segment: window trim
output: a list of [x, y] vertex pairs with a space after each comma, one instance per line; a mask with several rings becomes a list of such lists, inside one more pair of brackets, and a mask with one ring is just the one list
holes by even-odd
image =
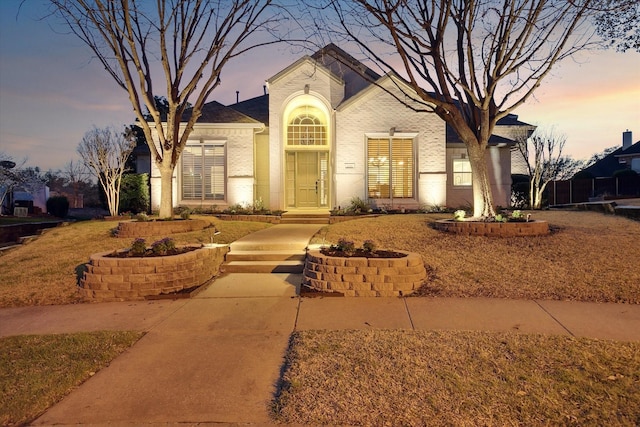
[[[418, 159], [417, 150], [418, 144], [417, 137], [418, 133], [403, 133], [397, 132], [392, 135], [388, 133], [365, 133], [365, 147], [366, 183], [366, 190], [367, 198], [374, 201], [395, 200], [417, 200], [417, 175]], [[388, 168], [387, 177], [389, 184], [387, 197], [379, 196], [380, 197], [371, 196], [372, 192], [372, 188], [370, 185], [370, 167], [369, 145], [371, 140], [409, 140], [411, 144], [410, 152], [411, 152], [411, 164], [409, 173], [410, 195], [405, 197], [394, 196], [394, 187], [393, 182], [395, 177], [395, 173], [393, 169], [393, 153], [390, 152], [386, 158], [389, 164]], [[393, 150], [392, 144], [387, 146], [389, 151]]]
[[[473, 183], [473, 174], [471, 168], [470, 162], [468, 158], [454, 158], [452, 162], [452, 182], [454, 187], [471, 187]], [[468, 170], [456, 171], [456, 164], [468, 165]], [[461, 176], [468, 177], [468, 182], [466, 179], [461, 183], [456, 182], [456, 176]]]
[[[327, 122], [327, 118], [322, 110], [312, 105], [305, 104], [294, 108], [289, 114], [285, 123], [285, 144], [289, 149], [308, 148], [315, 148], [328, 147], [329, 143], [329, 130]], [[304, 134], [308, 139], [306, 143], [303, 143], [303, 128], [307, 131]], [[309, 120], [313, 123], [302, 123]], [[297, 141], [299, 143], [292, 143]]]
[[226, 203], [228, 195], [227, 180], [227, 162], [228, 158], [227, 147], [227, 139], [201, 139], [189, 140], [185, 146], [185, 149], [188, 147], [198, 147], [202, 150], [200, 156], [203, 160], [203, 168], [205, 155], [201, 154], [205, 147], [210, 146], [216, 148], [222, 147], [223, 169], [223, 173], [222, 177], [223, 183], [222, 189], [223, 193], [221, 199], [211, 198], [206, 198], [203, 185], [201, 198], [185, 198], [184, 193], [184, 158], [185, 150], [181, 154], [179, 163], [178, 174], [178, 198], [180, 202], [185, 204]]

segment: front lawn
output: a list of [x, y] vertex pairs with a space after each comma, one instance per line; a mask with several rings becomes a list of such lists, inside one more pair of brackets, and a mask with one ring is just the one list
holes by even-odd
[[400, 331], [366, 330], [362, 331], [314, 331], [296, 332], [292, 337], [280, 391], [273, 404], [273, 415], [281, 423], [323, 425], [422, 426], [530, 426], [553, 425], [634, 426], [640, 421], [640, 343], [627, 343], [558, 336], [526, 335], [507, 333], [438, 331]]
[[105, 331], [99, 332], [37, 336], [29, 335], [0, 338], [0, 426], [23, 425], [31, 421], [61, 399], [78, 385], [109, 364], [113, 359], [132, 345], [143, 335], [138, 332], [118, 332]]
[[536, 237], [495, 238], [475, 236], [457, 236], [434, 230], [429, 225], [437, 219], [451, 218], [451, 214], [431, 215], [394, 215], [348, 221], [323, 228], [313, 239], [313, 243], [335, 243], [342, 237], [354, 241], [358, 247], [367, 239], [373, 239], [379, 248], [404, 250], [420, 253], [429, 269], [431, 280], [420, 290], [420, 295], [451, 297], [495, 297], [499, 298], [573, 300], [579, 301], [640, 303], [640, 222], [620, 217], [591, 212], [559, 211], [531, 212], [534, 219], [547, 220], [553, 231], [551, 235]]
[[[95, 220], [74, 223], [50, 229], [33, 242], [0, 255], [0, 307], [61, 304], [78, 302], [77, 285], [77, 275], [88, 261], [90, 254], [129, 247], [133, 240], [113, 237], [109, 231], [117, 226], [117, 222]], [[245, 235], [270, 226], [266, 223], [222, 221], [212, 217], [202, 217], [212, 222], [221, 233], [214, 237], [216, 243], [230, 243]], [[177, 244], [210, 242], [210, 230], [191, 232], [172, 235]], [[149, 243], [168, 236], [153, 236], [144, 238]]]

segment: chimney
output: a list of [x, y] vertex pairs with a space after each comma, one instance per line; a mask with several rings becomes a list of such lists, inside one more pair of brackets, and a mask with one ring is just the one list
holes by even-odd
[[267, 95], [267, 85], [263, 85], [263, 94], [266, 95]]
[[627, 129], [627, 131], [623, 132], [622, 145], [622, 149], [625, 150], [630, 147], [631, 147], [632, 143], [632, 132]]
[[239, 92], [240, 91], [236, 90], [236, 103], [239, 103]]

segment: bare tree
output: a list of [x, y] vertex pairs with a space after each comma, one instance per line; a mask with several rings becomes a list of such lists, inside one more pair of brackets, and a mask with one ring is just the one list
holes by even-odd
[[68, 185], [71, 187], [73, 200], [71, 204], [73, 208], [80, 206], [79, 201], [82, 187], [85, 187], [90, 174], [84, 162], [80, 162], [71, 160], [64, 165], [62, 172], [64, 178]]
[[[161, 182], [160, 217], [171, 217], [173, 205], [172, 194], [172, 175], [196, 121], [201, 115], [201, 108], [214, 89], [220, 85], [222, 69], [230, 60], [254, 48], [276, 42], [261, 36], [263, 31], [269, 31], [281, 21], [281, 16], [271, 11], [274, 0], [159, 0], [152, 2], [137, 0], [49, 0], [54, 7], [54, 14], [62, 18], [72, 32], [88, 45], [109, 74], [128, 94], [138, 121], [143, 130], [153, 158], [160, 172]], [[160, 93], [159, 88], [163, 88], [166, 105], [166, 120], [156, 104], [153, 94]], [[158, 142], [153, 141], [152, 128], [157, 134]], [[163, 76], [163, 80], [157, 85], [152, 84]], [[147, 111], [151, 120], [145, 118]]]
[[583, 168], [585, 169], [603, 159], [612, 153], [620, 148], [620, 145], [610, 147], [606, 148], [601, 152], [595, 153], [588, 159], [584, 161]]
[[623, 52], [632, 49], [640, 53], [640, 3], [636, 0], [599, 0], [598, 8], [603, 10], [595, 17], [595, 22], [598, 32], [608, 43], [610, 47], [615, 47], [617, 51]]
[[123, 132], [119, 132], [112, 128], [95, 128], [86, 133], [79, 145], [77, 150], [84, 164], [98, 180], [105, 193], [110, 214], [115, 217], [118, 213], [121, 181], [125, 168], [126, 161], [135, 146], [135, 140], [129, 128]]
[[32, 195], [41, 190], [44, 185], [45, 181], [38, 168], [24, 167], [27, 161], [26, 157], [16, 163], [11, 155], [0, 151], [0, 215], [4, 215], [4, 205], [8, 196], [11, 201], [11, 196], [15, 190], [24, 190]]
[[[360, 46], [363, 55], [384, 71], [402, 75], [412, 89], [396, 99], [417, 111], [432, 111], [450, 125], [466, 146], [472, 170], [474, 217], [493, 217], [495, 213], [485, 157], [489, 139], [497, 122], [529, 99], [558, 62], [595, 44], [595, 30], [589, 21], [596, 12], [592, 7], [595, 3], [590, 0], [437, 0], [327, 0], [316, 8], [321, 18], [326, 17], [319, 26], [327, 37], [353, 41]], [[326, 8], [332, 9], [332, 14], [327, 16]]]
[[544, 131], [539, 128], [529, 137], [524, 133], [517, 138], [517, 146], [526, 163], [530, 180], [529, 185], [529, 205], [531, 209], [542, 209], [543, 194], [549, 181], [569, 179], [580, 169], [583, 163], [562, 154], [567, 139], [565, 134], [560, 134], [553, 129]]

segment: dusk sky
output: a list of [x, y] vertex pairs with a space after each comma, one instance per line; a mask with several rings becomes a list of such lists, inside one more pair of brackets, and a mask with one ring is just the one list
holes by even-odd
[[[85, 133], [93, 127], [123, 126], [134, 122], [134, 114], [125, 91], [119, 88], [96, 60], [92, 61], [89, 49], [74, 36], [56, 33], [46, 21], [37, 20], [44, 14], [41, 0], [28, 0], [18, 14], [20, 0], [0, 0], [0, 150], [18, 160], [27, 157], [29, 166], [38, 166], [43, 170], [62, 168], [69, 160], [77, 160], [76, 148]], [[561, 63], [537, 91], [535, 98], [514, 112], [521, 120], [547, 128], [553, 126], [568, 137], [565, 153], [577, 159], [584, 159], [609, 147], [621, 144], [623, 130], [634, 131], [633, 142], [640, 140], [640, 54], [634, 52], [620, 53], [610, 50], [581, 54], [577, 59]], [[252, 53], [225, 68], [221, 78], [222, 84], [209, 98], [228, 105], [235, 102], [236, 90], [240, 90], [240, 100], [262, 95], [264, 81], [299, 58], [300, 52], [294, 55], [285, 47], [274, 47]]]

